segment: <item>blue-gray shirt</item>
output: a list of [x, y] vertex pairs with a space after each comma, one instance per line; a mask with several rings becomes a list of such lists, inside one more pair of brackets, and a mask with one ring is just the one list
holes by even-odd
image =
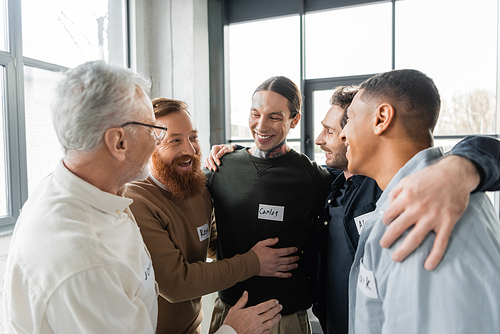
[[453, 230], [444, 258], [434, 271], [425, 271], [424, 262], [432, 248], [435, 237], [433, 233], [427, 236], [422, 245], [400, 264], [391, 259], [392, 252], [402, 243], [408, 231], [389, 249], [380, 248], [379, 242], [387, 227], [382, 222], [383, 211], [389, 206], [388, 193], [396, 186], [403, 177], [417, 172], [430, 165], [443, 156], [441, 148], [430, 148], [417, 154], [395, 175], [378, 201], [374, 215], [364, 225], [349, 280], [349, 332], [361, 334], [372, 333], [500, 333], [500, 224], [490, 200], [483, 192], [471, 195], [468, 208]]

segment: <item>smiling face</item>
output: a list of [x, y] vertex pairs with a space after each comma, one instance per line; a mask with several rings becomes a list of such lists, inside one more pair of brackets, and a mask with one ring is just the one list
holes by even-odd
[[370, 176], [370, 163], [372, 159], [376, 154], [375, 142], [377, 142], [374, 137], [373, 127], [375, 109], [371, 103], [366, 103], [360, 98], [365, 90], [360, 90], [355, 96], [351, 104], [347, 109], [348, 121], [341, 134], [341, 137], [344, 141], [347, 148], [346, 156], [348, 161], [348, 171], [354, 174]]
[[323, 121], [322, 120], [323, 129], [317, 138], [315, 144], [321, 147], [324, 152], [325, 150], [326, 164], [329, 167], [346, 171], [347, 169], [346, 147], [340, 136], [342, 129], [340, 124], [344, 111], [340, 106], [333, 105], [327, 113]]
[[156, 118], [158, 123], [164, 125], [168, 128], [166, 136], [158, 145], [151, 158], [150, 170], [155, 178], [168, 188], [173, 196], [183, 200], [193, 197], [200, 194], [205, 189], [206, 179], [201, 167], [201, 153], [197, 131], [188, 112], [184, 111], [172, 112], [164, 116]]
[[279, 145], [286, 137], [291, 128], [295, 127], [300, 117], [299, 113], [294, 119], [290, 118], [290, 113], [288, 105], [288, 101], [284, 96], [272, 91], [259, 91], [254, 94], [252, 101], [252, 106], [249, 119], [249, 126], [257, 148], [261, 151], [268, 151], [273, 149]]
[[166, 163], [171, 164], [176, 160], [177, 161], [175, 169], [180, 172], [185, 172], [191, 170], [193, 166], [191, 157], [195, 155], [200, 155], [201, 149], [198, 137], [198, 132], [195, 127], [191, 118], [184, 110], [179, 112], [175, 112], [165, 116], [160, 117], [156, 120], [158, 124], [166, 126], [168, 130], [164, 138], [157, 146], [155, 150], [156, 154]]

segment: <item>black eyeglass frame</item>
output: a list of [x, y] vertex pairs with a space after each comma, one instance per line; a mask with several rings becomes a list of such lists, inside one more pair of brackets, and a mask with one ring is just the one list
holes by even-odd
[[161, 135], [159, 137], [155, 131], [154, 133], [155, 137], [158, 142], [162, 140], [164, 137], [168, 129], [164, 126], [160, 126], [148, 124], [132, 121], [124, 123], [123, 124], [119, 126], [122, 127], [132, 124], [139, 125], [162, 130], [163, 131], [159, 134]]

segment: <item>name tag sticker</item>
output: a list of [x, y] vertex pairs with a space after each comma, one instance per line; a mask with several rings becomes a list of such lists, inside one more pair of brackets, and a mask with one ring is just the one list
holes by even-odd
[[200, 242], [201, 242], [209, 238], [210, 235], [209, 230], [208, 224], [206, 224], [197, 228], [198, 233]]
[[155, 280], [154, 271], [153, 269], [151, 260], [147, 260], [149, 261], [143, 266], [143, 285], [146, 291], [150, 287]]
[[258, 215], [258, 219], [270, 220], [277, 221], [283, 221], [285, 207], [283, 206], [276, 206], [263, 204], [259, 204]]
[[378, 299], [378, 295], [377, 290], [375, 278], [372, 271], [365, 268], [365, 267], [362, 261], [360, 264], [360, 270], [358, 278], [358, 287], [361, 291], [365, 295], [370, 298]]
[[373, 212], [366, 213], [357, 217], [354, 218], [354, 221], [359, 234], [360, 236], [362, 232], [362, 230], [366, 222], [370, 220], [373, 215], [374, 215], [376, 211], [371, 211]]

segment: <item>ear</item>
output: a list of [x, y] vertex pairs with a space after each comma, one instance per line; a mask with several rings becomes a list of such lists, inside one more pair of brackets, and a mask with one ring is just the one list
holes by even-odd
[[125, 128], [115, 127], [107, 130], [104, 136], [104, 142], [110, 153], [113, 156], [120, 161], [124, 161], [126, 157], [125, 153], [128, 148], [128, 141], [125, 140]]
[[374, 131], [375, 135], [382, 135], [390, 126], [393, 123], [395, 115], [395, 111], [392, 105], [386, 103], [382, 103], [384, 104], [379, 105], [377, 109], [375, 114], [375, 118]]
[[301, 114], [299, 113], [291, 120], [292, 124], [291, 122], [291, 128], [295, 128], [295, 127], [298, 123], [301, 117]]

